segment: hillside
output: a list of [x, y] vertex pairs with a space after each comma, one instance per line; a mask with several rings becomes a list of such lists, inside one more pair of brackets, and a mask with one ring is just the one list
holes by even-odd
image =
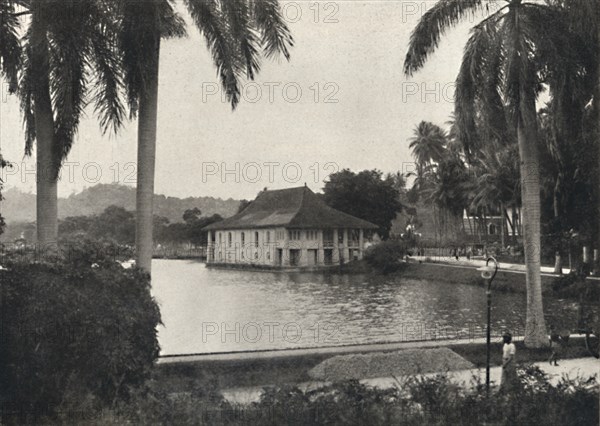
[[[131, 211], [135, 210], [135, 188], [117, 184], [99, 184], [65, 198], [58, 198], [58, 214], [60, 219], [70, 216], [90, 215], [100, 213], [110, 205], [116, 205]], [[192, 197], [184, 198], [170, 197], [156, 194], [154, 200], [154, 210], [155, 215], [167, 217], [171, 222], [181, 222], [183, 212], [187, 209], [198, 207], [204, 215], [219, 214], [224, 217], [231, 216], [237, 212], [239, 200], [214, 198], [215, 197]], [[4, 200], [0, 202], [0, 211], [9, 225], [16, 222], [30, 222], [35, 221], [36, 200], [34, 194], [22, 192], [13, 188], [3, 192]]]

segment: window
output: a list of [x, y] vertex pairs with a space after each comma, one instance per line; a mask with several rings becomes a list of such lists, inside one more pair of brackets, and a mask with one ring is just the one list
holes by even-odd
[[317, 237], [318, 235], [316, 230], [308, 230], [307, 233], [307, 239], [310, 240], [317, 240]]
[[271, 251], [267, 251], [266, 253], [266, 257], [268, 261], [269, 260], [271, 259], [270, 252]]
[[219, 233], [218, 236], [219, 245], [223, 244], [222, 243], [222, 233]]
[[230, 232], [228, 232], [228, 247], [231, 247], [232, 245], [232, 233]]
[[241, 245], [244, 246], [245, 244], [245, 234], [243, 231], [241, 234]]
[[289, 232], [289, 236], [290, 240], [300, 240], [301, 238], [301, 231], [299, 230], [290, 230]]
[[342, 245], [344, 240], [344, 234], [345, 230], [343, 229], [338, 229], [337, 236], [338, 234], [338, 244]]
[[270, 242], [271, 236], [270, 231], [267, 231], [266, 234], [266, 243], [269, 244]]
[[259, 232], [255, 232], [255, 247], [258, 247], [259, 245]]
[[277, 230], [276, 233], [276, 240], [281, 241], [279, 240], [284, 240], [284, 231], [282, 230]]

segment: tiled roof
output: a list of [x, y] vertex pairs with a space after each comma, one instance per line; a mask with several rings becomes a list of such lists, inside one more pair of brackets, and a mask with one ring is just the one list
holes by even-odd
[[378, 229], [377, 225], [342, 212], [328, 206], [306, 186], [288, 189], [264, 191], [259, 194], [255, 200], [248, 204], [246, 208], [237, 214], [220, 222], [214, 223], [204, 228], [204, 230], [248, 229], [272, 227], [301, 228], [349, 228]]

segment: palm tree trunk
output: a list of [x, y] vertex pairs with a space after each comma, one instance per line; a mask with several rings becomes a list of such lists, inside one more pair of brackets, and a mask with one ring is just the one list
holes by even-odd
[[505, 244], [505, 229], [504, 210], [504, 204], [500, 202], [500, 214], [501, 234], [501, 250], [504, 250]]
[[[556, 224], [558, 224], [558, 219], [560, 216], [560, 201], [559, 197], [561, 184], [561, 178], [560, 173], [556, 181], [554, 189], [553, 200], [553, 204], [554, 216]], [[554, 274], [562, 275], [562, 255], [561, 257], [562, 249], [562, 229], [559, 229], [559, 235], [557, 239], [557, 248], [555, 252], [555, 257]]]
[[518, 242], [517, 239], [517, 235], [516, 235], [518, 227], [517, 218], [517, 214], [516, 210], [517, 210], [516, 204], [513, 204], [512, 209], [511, 215], [512, 217], [512, 231], [513, 247], [516, 247]]
[[[535, 101], [522, 90], [521, 116], [519, 117], [517, 130], [520, 159], [521, 183], [524, 249], [526, 269], [527, 307], [525, 331], [525, 343], [527, 347], [541, 348], [547, 345], [547, 336], [543, 310], [541, 278], [541, 238], [540, 225], [541, 217], [539, 155], [537, 143], [537, 130], [535, 126]], [[528, 118], [527, 128], [522, 118], [525, 114]]]
[[471, 218], [469, 213], [467, 210], [467, 218], [469, 226], [471, 236], [474, 236], [473, 225], [472, 227]]
[[140, 97], [138, 120], [138, 150], [137, 159], [138, 163], [136, 197], [136, 265], [150, 274], [153, 249], [153, 206], [156, 144], [157, 122], [158, 83], [159, 65], [160, 39], [157, 32], [154, 38], [155, 47], [152, 51], [149, 60], [146, 77], [146, 85]]
[[488, 208], [484, 207], [483, 212], [483, 224], [484, 230], [485, 244], [486, 248], [489, 243], [488, 229], [487, 214], [487, 209]]
[[57, 176], [53, 153], [54, 125], [48, 73], [48, 63], [49, 57], [46, 30], [46, 24], [39, 7], [34, 7], [32, 11], [31, 36], [32, 50], [32, 65], [34, 70], [35, 80], [33, 92], [36, 138], [37, 176], [36, 183], [36, 211], [37, 241], [42, 254], [57, 245], [58, 230], [57, 207]]

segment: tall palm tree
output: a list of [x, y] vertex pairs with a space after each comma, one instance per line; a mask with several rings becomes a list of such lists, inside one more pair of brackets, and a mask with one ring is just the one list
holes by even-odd
[[[518, 0], [507, 0], [507, 4], [488, 16], [473, 27], [465, 49], [462, 63], [457, 80], [455, 111], [459, 135], [468, 153], [482, 140], [490, 139], [477, 137], [483, 133], [502, 139], [507, 126], [516, 133], [519, 147], [527, 290], [527, 310], [525, 342], [529, 347], [541, 347], [548, 344], [543, 309], [540, 268], [540, 180], [537, 129], [536, 100], [540, 90], [541, 74], [545, 69], [561, 67], [566, 59], [560, 56], [570, 49], [564, 36], [567, 29], [555, 7]], [[410, 75], [422, 67], [429, 55], [434, 51], [447, 28], [478, 12], [486, 13], [487, 2], [483, 0], [440, 0], [424, 14], [411, 36], [410, 44], [405, 63], [405, 74]]]
[[[101, 0], [54, 0], [40, 1], [18, 0], [2, 0], [0, 7], [0, 54], [2, 58], [2, 73], [8, 80], [10, 90], [19, 94], [25, 125], [25, 153], [31, 155], [35, 144], [37, 160], [36, 197], [37, 240], [41, 246], [55, 246], [57, 242], [57, 182], [62, 162], [67, 157], [76, 136], [80, 119], [86, 105], [92, 101], [104, 132], [110, 129], [116, 131], [122, 122], [124, 111], [119, 95], [120, 80], [115, 49], [111, 17], [107, 5]], [[31, 15], [22, 43], [17, 36], [22, 27], [20, 17]]]
[[415, 159], [417, 164], [417, 168], [422, 168], [433, 162], [439, 163], [444, 158], [447, 139], [446, 132], [438, 126], [430, 122], [422, 121], [413, 131], [414, 136], [409, 139], [409, 146], [412, 150], [412, 154]]
[[[184, 32], [183, 22], [174, 9], [171, 0], [123, 0], [120, 40], [130, 110], [133, 116], [138, 115], [138, 163], [136, 213], [136, 264], [150, 274], [153, 244], [152, 226], [156, 141], [160, 38], [182, 36]], [[260, 69], [261, 52], [267, 57], [274, 57], [280, 54], [289, 59], [289, 47], [293, 45], [293, 40], [281, 13], [277, 0], [185, 0], [184, 3], [198, 29], [204, 37], [211, 54], [224, 90], [233, 108], [238, 104], [240, 96], [240, 80], [244, 76], [252, 80]]]

